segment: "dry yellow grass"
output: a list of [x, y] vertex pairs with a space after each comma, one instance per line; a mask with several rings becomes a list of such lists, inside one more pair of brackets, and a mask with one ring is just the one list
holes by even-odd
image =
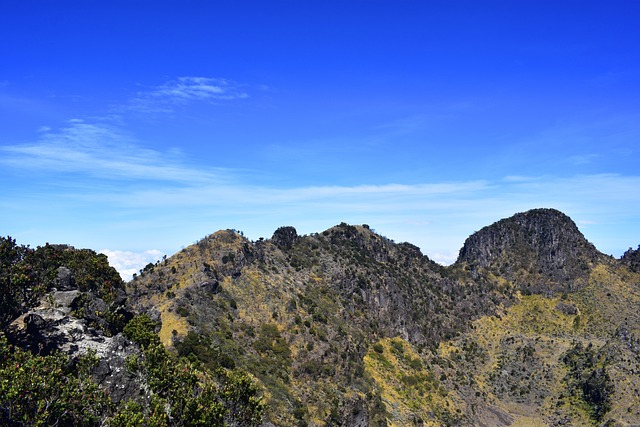
[[366, 373], [374, 379], [387, 410], [389, 426], [400, 426], [411, 425], [416, 416], [420, 416], [426, 426], [438, 426], [442, 424], [442, 419], [433, 419], [433, 414], [440, 418], [455, 416], [458, 407], [453, 398], [454, 393], [446, 393], [439, 383], [434, 372], [423, 365], [423, 359], [416, 351], [411, 344], [400, 338], [383, 338], [368, 352], [364, 359]]

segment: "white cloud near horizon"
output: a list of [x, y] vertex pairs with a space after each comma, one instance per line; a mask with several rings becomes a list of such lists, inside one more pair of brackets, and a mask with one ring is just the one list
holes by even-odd
[[102, 249], [97, 252], [106, 255], [108, 258], [109, 264], [119, 272], [124, 281], [128, 281], [132, 279], [133, 274], [138, 273], [139, 270], [148, 264], [160, 260], [163, 255], [161, 251], [153, 249], [140, 252], [122, 251], [116, 250]]

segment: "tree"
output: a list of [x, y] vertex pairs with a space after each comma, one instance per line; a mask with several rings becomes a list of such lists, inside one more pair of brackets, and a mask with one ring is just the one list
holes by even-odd
[[17, 245], [15, 240], [9, 236], [5, 237], [0, 237], [0, 327], [4, 327], [23, 312], [26, 306], [33, 304], [38, 291], [35, 287], [35, 275], [33, 269], [28, 260], [33, 251], [27, 247]]

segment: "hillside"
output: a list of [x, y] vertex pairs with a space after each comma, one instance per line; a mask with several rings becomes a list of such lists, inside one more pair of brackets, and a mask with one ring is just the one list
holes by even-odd
[[[570, 325], [565, 342], [604, 343], [614, 338], [617, 329], [624, 325], [615, 306], [600, 303], [609, 302], [595, 283], [607, 271], [605, 283], [634, 280], [622, 266], [599, 253], [583, 236], [572, 221], [559, 211], [544, 209], [518, 214], [481, 230], [468, 238], [455, 265], [445, 268], [435, 264], [409, 243], [396, 244], [374, 233], [366, 226], [339, 225], [316, 235], [298, 236], [293, 227], [281, 227], [269, 240], [250, 242], [235, 231], [219, 231], [152, 268], [128, 284], [140, 310], [157, 310], [164, 326], [160, 333], [164, 343], [185, 354], [192, 352], [213, 363], [234, 363], [254, 373], [269, 392], [269, 418], [274, 424], [351, 425], [362, 423], [368, 425], [426, 423], [495, 424], [496, 420], [511, 421], [519, 413], [509, 411], [509, 396], [473, 387], [476, 374], [446, 351], [471, 339], [491, 342], [491, 337], [476, 336], [488, 319], [507, 319], [534, 302], [560, 308], [551, 311]], [[549, 355], [543, 362], [557, 367], [562, 354]], [[541, 320], [533, 315], [520, 320], [523, 328]], [[516, 343], [501, 350], [517, 358]], [[513, 329], [507, 323], [494, 325], [496, 330]], [[556, 375], [554, 387], [562, 387], [564, 379]], [[554, 414], [542, 416], [540, 422], [552, 422]], [[540, 337], [545, 337], [545, 325], [542, 321]], [[534, 399], [530, 407], [543, 405]], [[462, 372], [466, 387], [460, 386]], [[589, 338], [597, 332], [598, 341]]]
[[368, 370], [367, 357], [376, 342], [389, 337], [399, 337], [418, 353], [433, 350], [441, 340], [449, 339], [466, 328], [470, 320], [492, 312], [501, 304], [509, 302], [512, 295], [486, 281], [467, 281], [445, 274], [445, 270], [422, 255], [417, 247], [409, 244], [396, 244], [372, 232], [368, 227], [342, 224], [315, 235], [299, 237], [291, 226], [278, 229], [271, 240], [252, 243], [235, 231], [219, 231], [146, 271], [128, 285], [139, 311], [157, 311], [163, 325], [160, 335], [164, 343], [185, 354], [194, 351], [202, 360], [215, 364], [234, 363], [254, 373], [268, 390], [272, 421], [280, 426], [301, 423], [350, 423], [349, 417], [371, 423], [378, 418], [381, 425], [386, 416], [376, 381]]
[[[227, 410], [227, 425], [253, 425], [258, 415], [267, 426], [395, 426], [418, 425], [536, 426], [553, 425], [640, 425], [640, 319], [640, 274], [637, 267], [637, 251], [630, 250], [620, 261], [602, 254], [587, 241], [570, 218], [554, 209], [537, 209], [515, 215], [479, 230], [467, 239], [455, 264], [446, 268], [435, 263], [409, 243], [396, 243], [375, 233], [366, 225], [350, 225], [343, 223], [322, 232], [300, 236], [293, 227], [280, 227], [271, 238], [252, 242], [235, 230], [217, 231], [172, 256], [147, 266], [124, 289], [126, 297], [119, 300], [119, 313], [127, 314], [125, 324], [102, 328], [104, 334], [120, 336], [119, 347], [145, 363], [150, 363], [149, 343], [156, 339], [165, 360], [180, 366], [218, 391], [233, 372], [250, 378], [253, 407], [251, 422], [228, 418], [241, 408], [213, 392], [214, 400]], [[133, 374], [118, 381], [138, 381], [121, 401], [154, 383], [148, 365], [138, 365]], [[137, 400], [144, 409], [154, 400]], [[200, 390], [188, 399], [204, 399]], [[131, 333], [146, 324], [145, 334]], [[175, 405], [176, 399], [168, 397], [164, 404]]]

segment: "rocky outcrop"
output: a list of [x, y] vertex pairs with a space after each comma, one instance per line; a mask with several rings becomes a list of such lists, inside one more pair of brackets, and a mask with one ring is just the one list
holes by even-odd
[[57, 275], [54, 281], [54, 285], [58, 290], [65, 291], [72, 290], [77, 288], [75, 281], [75, 278], [72, 273], [71, 270], [64, 266], [60, 266], [57, 271]]
[[271, 239], [272, 243], [277, 246], [282, 250], [287, 250], [291, 249], [293, 245], [298, 238], [297, 230], [293, 227], [289, 226], [285, 226], [277, 229], [274, 233]]
[[534, 209], [499, 221], [476, 232], [466, 240], [455, 265], [465, 266], [477, 275], [484, 271], [514, 282], [519, 289], [526, 292], [555, 294], [574, 291], [585, 286], [592, 264], [603, 257], [585, 238], [571, 219], [563, 213], [553, 209]]
[[635, 250], [629, 248], [623, 255], [620, 260], [626, 266], [633, 271], [640, 273], [640, 246]]
[[104, 301], [76, 289], [64, 291], [54, 291], [47, 294], [40, 300], [40, 304], [15, 320], [7, 330], [8, 337], [15, 343], [35, 354], [46, 355], [59, 351], [69, 356], [72, 362], [82, 355], [93, 354], [98, 358], [98, 363], [92, 371], [94, 378], [109, 394], [113, 402], [117, 403], [139, 397], [142, 393], [144, 388], [142, 383], [128, 373], [126, 367], [126, 357], [140, 354], [140, 349], [121, 334], [107, 337], [102, 330], [91, 327], [89, 320], [75, 316], [82, 302], [91, 308], [105, 305]]

